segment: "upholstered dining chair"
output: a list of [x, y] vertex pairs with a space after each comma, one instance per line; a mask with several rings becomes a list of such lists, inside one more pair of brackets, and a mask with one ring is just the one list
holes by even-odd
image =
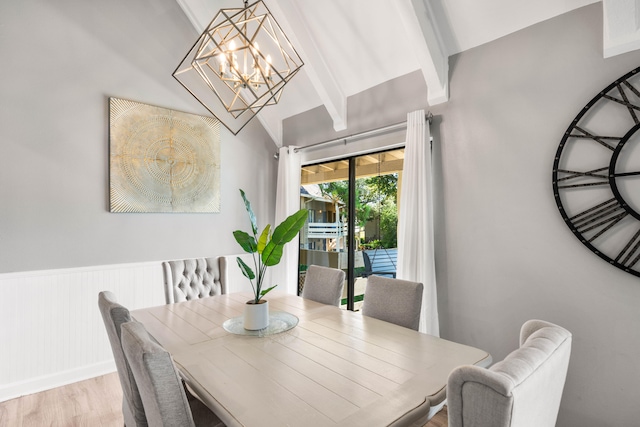
[[422, 302], [423, 284], [421, 283], [373, 275], [368, 277], [367, 281], [362, 309], [362, 314], [412, 329], [418, 331]]
[[152, 339], [142, 324], [138, 322], [132, 321], [123, 324], [121, 337], [123, 350], [138, 385], [147, 418], [150, 426], [224, 426], [220, 419], [201, 402], [194, 398], [189, 400], [181, 379], [173, 363], [172, 357], [165, 349]]
[[338, 269], [315, 265], [310, 265], [307, 270], [301, 296], [306, 299], [308, 299], [325, 304], [339, 306], [343, 291], [345, 276], [345, 271]]
[[148, 425], [142, 401], [132, 372], [123, 352], [121, 341], [121, 325], [132, 320], [128, 309], [117, 303], [115, 295], [111, 292], [107, 291], [99, 292], [98, 301], [98, 305], [105, 325], [115, 362], [123, 393], [122, 410], [126, 427], [139, 427]]
[[162, 262], [164, 279], [165, 299], [167, 304], [202, 298], [226, 293], [225, 283], [221, 279], [221, 275], [218, 258], [196, 258], [192, 259], [176, 260]]
[[520, 347], [501, 361], [488, 368], [473, 366], [462, 366], [455, 369], [449, 376], [447, 388], [449, 427], [555, 427], [568, 368], [571, 350], [572, 334], [564, 328], [551, 323], [539, 320], [529, 320], [522, 326], [520, 334]]

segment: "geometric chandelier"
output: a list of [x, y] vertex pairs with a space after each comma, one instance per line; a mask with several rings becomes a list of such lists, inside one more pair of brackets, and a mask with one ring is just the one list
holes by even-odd
[[279, 100], [285, 85], [302, 68], [303, 62], [280, 27], [272, 16], [262, 0], [248, 6], [248, 0], [244, 0], [244, 8], [223, 9], [219, 11], [174, 72], [173, 76], [207, 109], [235, 135], [265, 106], [276, 104]]

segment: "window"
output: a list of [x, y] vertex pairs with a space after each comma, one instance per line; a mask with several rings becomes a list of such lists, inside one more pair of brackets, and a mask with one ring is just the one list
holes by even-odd
[[309, 222], [301, 232], [299, 266], [301, 292], [307, 265], [321, 265], [345, 270], [347, 276], [341, 307], [358, 310], [364, 295], [368, 276], [372, 274], [395, 277], [397, 261], [397, 227], [398, 193], [401, 183], [404, 149], [396, 149], [388, 151], [357, 156], [339, 160], [303, 166], [301, 170], [301, 207], [309, 209]]

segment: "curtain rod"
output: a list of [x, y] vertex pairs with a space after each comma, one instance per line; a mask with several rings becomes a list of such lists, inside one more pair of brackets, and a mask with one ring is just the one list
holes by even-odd
[[[406, 127], [407, 123], [408, 122], [404, 121], [398, 123], [350, 135], [343, 137], [320, 142], [294, 149], [294, 153], [305, 150], [318, 147], [318, 146], [332, 144], [340, 142], [344, 142], [346, 144], [349, 140], [356, 139], [361, 139], [365, 137], [384, 133], [401, 128]], [[433, 120], [433, 114], [430, 112], [426, 112], [425, 118], [430, 125]]]

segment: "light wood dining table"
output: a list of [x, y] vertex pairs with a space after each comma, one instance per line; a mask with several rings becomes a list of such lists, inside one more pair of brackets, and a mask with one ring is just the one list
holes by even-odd
[[430, 408], [444, 401], [448, 375], [456, 366], [473, 364], [484, 366], [491, 365], [491, 356], [485, 351], [418, 332], [354, 312], [274, 291], [268, 297], [271, 313], [287, 313], [298, 318], [297, 325], [285, 332], [264, 336], [248, 336], [228, 332], [223, 326], [225, 321], [241, 316], [245, 302], [252, 298], [250, 293], [229, 294], [132, 311], [133, 318], [142, 323], [154, 338], [172, 354], [175, 363], [189, 388], [229, 426], [265, 427], [300, 426], [400, 426], [425, 424]]

